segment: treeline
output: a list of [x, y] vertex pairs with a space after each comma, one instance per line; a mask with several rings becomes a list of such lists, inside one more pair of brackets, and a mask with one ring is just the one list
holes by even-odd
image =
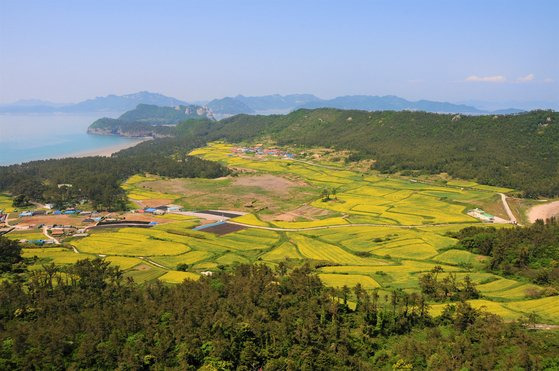
[[[559, 367], [559, 334], [555, 332], [530, 332], [520, 322], [505, 323], [496, 316], [476, 310], [463, 301], [447, 307], [439, 318], [431, 318], [424, 296], [397, 291], [384, 297], [356, 286], [353, 290], [326, 288], [307, 266], [287, 273], [281, 269], [275, 272], [265, 266], [238, 265], [230, 272], [219, 271], [212, 276], [168, 287], [158, 282], [140, 286], [125, 278], [120, 270], [99, 259], [81, 261], [65, 268], [47, 266], [41, 271], [30, 272], [25, 284], [21, 280], [3, 281], [0, 287], [0, 369], [170, 369], [193, 370], [202, 368], [210, 370], [294, 370], [461, 369], [479, 370], [498, 369], [541, 369]], [[355, 303], [355, 310], [349, 307], [348, 297]]]
[[[110, 157], [91, 157], [36, 161], [15, 165], [0, 167], [0, 190], [11, 192], [22, 206], [29, 201], [49, 202], [58, 207], [72, 205], [82, 200], [90, 201], [96, 209], [121, 210], [126, 208], [127, 199], [124, 191], [120, 186], [125, 179], [136, 173], [148, 173], [171, 177], [192, 177], [215, 178], [228, 174], [228, 169], [217, 163], [185, 155], [192, 149], [204, 142], [178, 140], [171, 138], [167, 141], [153, 142], [139, 150], [133, 150]], [[71, 187], [57, 186], [60, 184], [71, 184]], [[174, 156], [175, 152], [181, 155]]]
[[455, 177], [475, 180], [483, 184], [508, 187], [520, 190], [525, 197], [545, 196], [550, 197], [559, 195], [559, 173], [556, 168], [559, 163], [559, 113], [550, 111], [534, 111], [523, 114], [467, 116], [405, 111], [401, 112], [387, 111], [374, 112], [330, 109], [299, 110], [286, 115], [239, 115], [216, 122], [205, 120], [192, 120], [174, 127], [174, 135], [184, 140], [201, 139], [208, 141], [222, 139], [231, 142], [238, 142], [270, 137], [282, 145], [323, 146], [353, 151], [350, 160], [375, 159], [374, 168], [386, 173], [400, 172], [437, 173], [446, 172]]
[[475, 180], [483, 184], [508, 187], [521, 190], [526, 197], [547, 196], [559, 196], [559, 173], [556, 168], [559, 163], [559, 112], [537, 111], [512, 115], [498, 115], [466, 116], [420, 112], [393, 112], [389, 111], [373, 112], [326, 109], [312, 110], [299, 110], [284, 116], [256, 116], [240, 115], [220, 121], [220, 125], [210, 137], [236, 141], [249, 139], [258, 136], [270, 136], [281, 144], [288, 144], [308, 146], [324, 146], [355, 151], [351, 159], [370, 158], [376, 160], [374, 167], [380, 171], [389, 173], [410, 170], [418, 170], [430, 173], [446, 172], [456, 177]]
[[475, 180], [483, 184], [508, 187], [520, 190], [525, 197], [545, 196], [550, 197], [559, 195], [559, 174], [556, 167], [559, 162], [559, 113], [550, 111], [534, 111], [523, 114], [467, 116], [405, 111], [401, 112], [387, 111], [370, 112], [350, 110], [318, 109], [314, 110], [299, 110], [286, 115], [257, 116], [253, 115], [239, 115], [216, 122], [207, 120], [193, 121], [178, 125], [173, 134], [186, 140], [201, 139], [208, 141], [222, 139], [232, 143], [270, 137], [282, 145], [323, 146], [353, 151], [350, 160], [375, 159], [374, 168], [387, 173], [400, 172], [437, 173], [446, 172], [455, 177]]
[[508, 228], [469, 227], [451, 235], [459, 240], [458, 247], [479, 254], [490, 256], [486, 269], [506, 275], [519, 275], [529, 278], [535, 283], [543, 285], [551, 285], [559, 290], [559, 220], [553, 218], [546, 221], [538, 220], [532, 226]]

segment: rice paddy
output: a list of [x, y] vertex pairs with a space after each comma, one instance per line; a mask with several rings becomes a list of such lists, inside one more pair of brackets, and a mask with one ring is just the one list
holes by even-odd
[[[172, 214], [153, 218], [168, 221], [152, 228], [126, 228], [95, 231], [88, 237], [71, 241], [80, 254], [64, 248], [25, 249], [25, 256], [38, 256], [40, 262], [52, 261], [58, 264], [68, 264], [80, 258], [101, 256], [126, 271], [125, 275], [141, 283], [158, 279], [169, 284], [179, 283], [186, 279], [198, 279], [202, 272], [219, 270], [238, 263], [260, 263], [273, 266], [285, 261], [291, 268], [309, 261], [325, 285], [334, 287], [353, 286], [359, 283], [365, 289], [419, 291], [419, 276], [438, 266], [443, 269], [442, 277], [452, 272], [460, 281], [467, 275], [476, 283], [483, 297], [471, 304], [511, 319], [534, 312], [549, 322], [559, 322], [559, 297], [529, 299], [532, 292], [540, 290], [538, 286], [482, 271], [486, 257], [455, 248], [456, 241], [446, 233], [482, 223], [466, 214], [467, 210], [485, 202], [494, 202], [496, 193], [509, 190], [455, 180], [446, 183], [423, 183], [386, 175], [350, 171], [338, 165], [303, 162], [293, 159], [232, 155], [232, 146], [224, 143], [214, 143], [196, 150], [190, 154], [217, 161], [243, 171], [238, 176], [215, 180], [171, 180], [150, 176], [133, 176], [123, 185], [130, 199], [145, 204], [159, 200], [172, 201], [192, 208], [205, 205], [224, 210], [223, 203], [232, 210], [249, 212], [231, 220], [249, 227], [223, 235], [191, 230], [201, 222], [195, 218]], [[288, 191], [281, 197], [262, 189], [276, 181], [308, 194], [298, 198]], [[238, 188], [244, 184], [249, 188], [257, 201], [246, 206], [247, 192]], [[432, 304], [433, 314], [443, 311], [443, 305]], [[279, 202], [280, 208], [262, 201]], [[212, 204], [211, 193], [216, 194], [216, 203]]]

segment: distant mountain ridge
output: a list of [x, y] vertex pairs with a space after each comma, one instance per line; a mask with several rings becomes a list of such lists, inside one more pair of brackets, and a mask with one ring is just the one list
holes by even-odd
[[[412, 101], [396, 96], [390, 95], [385, 96], [355, 95], [342, 96], [331, 99], [322, 99], [311, 94], [296, 94], [284, 95], [275, 94], [262, 96], [246, 96], [240, 95], [215, 99], [207, 103], [207, 108], [220, 119], [238, 114], [285, 114], [300, 108], [306, 108], [310, 109], [321, 108], [355, 109], [371, 111], [381, 111], [385, 110], [400, 111], [406, 110], [439, 113], [489, 114], [507, 114], [525, 112], [521, 109], [510, 108], [493, 111], [479, 109], [471, 105], [426, 100]], [[187, 102], [160, 94], [145, 91], [121, 96], [113, 95], [98, 97], [73, 104], [59, 104], [37, 100], [24, 100], [9, 104], [0, 105], [0, 113], [52, 113], [56, 112], [67, 113], [120, 112], [124, 112], [135, 109], [139, 103], [167, 107], [182, 106], [189, 106]]]
[[[385, 96], [354, 95], [337, 97], [332, 99], [322, 99], [310, 94], [295, 94], [286, 96], [276, 95], [271, 95], [259, 97], [246, 97], [241, 95], [234, 97], [228, 97], [213, 100], [206, 105], [216, 114], [225, 117], [237, 114], [272, 113], [287, 113], [302, 108], [312, 109], [321, 108], [353, 109], [371, 111], [382, 111], [386, 110], [397, 111], [409, 110], [414, 111], [423, 111], [437, 113], [489, 114], [487, 113], [504, 114], [524, 112], [518, 109], [505, 109], [497, 111], [485, 111], [469, 105], [426, 100], [410, 101], [400, 97], [390, 95]], [[273, 112], [274, 110], [284, 112]]]
[[0, 113], [53, 113], [57, 112], [64, 113], [79, 113], [102, 112], [123, 112], [131, 110], [135, 108], [140, 104], [147, 104], [161, 106], [168, 106], [172, 107], [182, 105], [189, 105], [186, 102], [160, 94], [144, 91], [136, 93], [119, 96], [115, 95], [110, 95], [102, 97], [98, 97], [73, 104], [65, 104], [61, 105], [48, 102], [33, 100], [23, 101], [19, 101], [12, 104], [0, 105]]
[[411, 101], [395, 96], [378, 96], [354, 95], [352, 96], [346, 96], [338, 97], [328, 100], [323, 100], [314, 102], [310, 102], [302, 105], [297, 108], [306, 108], [310, 109], [321, 108], [354, 109], [370, 111], [392, 110], [396, 111], [409, 110], [445, 113], [465, 113], [480, 114], [485, 112], [474, 107], [466, 105], [459, 105], [451, 103], [424, 100], [416, 101]]

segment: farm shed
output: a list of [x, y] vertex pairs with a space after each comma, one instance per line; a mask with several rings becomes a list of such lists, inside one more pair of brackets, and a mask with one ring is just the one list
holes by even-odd
[[51, 230], [51, 234], [54, 236], [60, 236], [64, 235], [64, 229], [62, 228], [54, 228]]

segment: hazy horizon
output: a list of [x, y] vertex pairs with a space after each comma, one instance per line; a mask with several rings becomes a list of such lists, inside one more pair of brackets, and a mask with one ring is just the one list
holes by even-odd
[[264, 3], [255, 1], [225, 2], [132, 1], [112, 2], [100, 1], [46, 3], [33, 1], [0, 3], [0, 103], [5, 104], [24, 99], [37, 99], [60, 103], [72, 103], [110, 94], [121, 95], [142, 91], [156, 92], [189, 102], [209, 100], [226, 96], [309, 93], [325, 99], [346, 95], [396, 95], [409, 100], [422, 99], [453, 102], [559, 102], [559, 47], [554, 22], [559, 14], [559, 3], [554, 1], [462, 1], [458, 2], [426, 1], [419, 3], [412, 1], [353, 1], [340, 6], [339, 2], [321, 1]]

